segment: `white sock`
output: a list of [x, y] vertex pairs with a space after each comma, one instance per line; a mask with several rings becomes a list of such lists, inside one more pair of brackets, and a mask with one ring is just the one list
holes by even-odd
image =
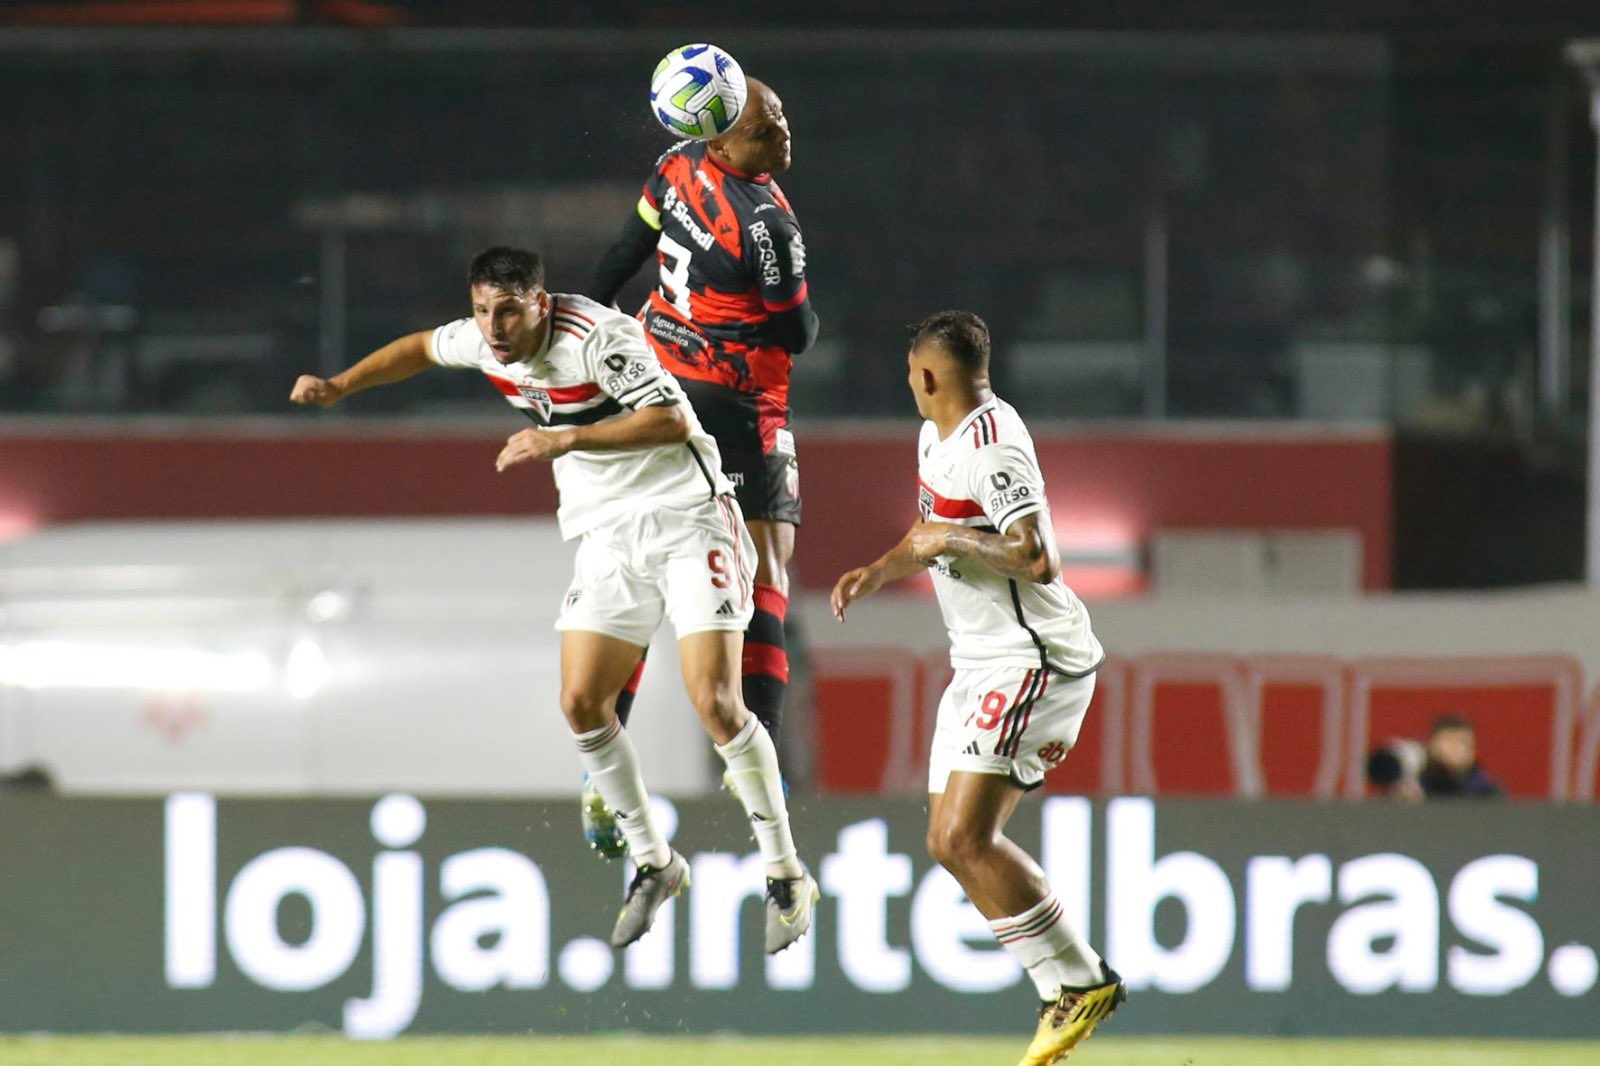
[[742, 729], [727, 744], [714, 746], [727, 766], [735, 790], [748, 815], [762, 855], [772, 875], [797, 878], [802, 871], [792, 837], [775, 748], [767, 731], [752, 713]]
[[1042, 901], [1018, 915], [990, 922], [994, 934], [1023, 967], [1035, 984], [1041, 999], [1055, 1000], [1061, 987], [1083, 987], [1102, 984], [1102, 959], [1065, 921], [1059, 902], [1053, 891]]
[[670, 848], [654, 823], [636, 753], [628, 734], [619, 721], [613, 720], [609, 725], [593, 731], [574, 735], [582, 765], [622, 829], [631, 856], [637, 864], [661, 867], [671, 860]]

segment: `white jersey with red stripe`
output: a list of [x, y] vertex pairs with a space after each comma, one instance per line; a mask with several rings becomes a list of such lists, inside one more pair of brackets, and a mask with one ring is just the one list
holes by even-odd
[[732, 491], [714, 440], [701, 426], [679, 383], [659, 364], [637, 319], [578, 295], [552, 294], [549, 335], [544, 345], [531, 359], [502, 366], [470, 317], [435, 328], [429, 342], [429, 356], [442, 367], [480, 370], [510, 403], [540, 427], [586, 425], [617, 418], [644, 407], [679, 405], [691, 424], [688, 442], [630, 451], [573, 451], [552, 463], [559, 499], [558, 520], [563, 538], [570, 540], [622, 515], [652, 508], [680, 509]]
[[[941, 555], [930, 570], [951, 643], [951, 664], [959, 670], [1011, 665], [1042, 669], [1079, 677], [1095, 670], [1104, 656], [1083, 604], [1060, 577], [1046, 585], [1010, 578], [975, 560]], [[924, 422], [919, 440], [919, 512], [923, 520], [966, 526], [988, 532], [1004, 532], [1020, 518], [1047, 510], [1048, 504], [1033, 442], [1022, 420], [1010, 405], [995, 397], [974, 409], [948, 438], [941, 440], [935, 422]]]

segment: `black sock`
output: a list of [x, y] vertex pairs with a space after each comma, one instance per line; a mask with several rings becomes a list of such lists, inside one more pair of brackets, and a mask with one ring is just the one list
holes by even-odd
[[634, 700], [641, 682], [646, 659], [646, 655], [641, 655], [640, 661], [627, 682], [617, 696], [615, 706], [615, 713], [619, 721], [626, 727], [631, 712]]

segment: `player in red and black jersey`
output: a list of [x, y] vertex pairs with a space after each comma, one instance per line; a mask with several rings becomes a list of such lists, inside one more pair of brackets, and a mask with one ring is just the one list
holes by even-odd
[[705, 142], [685, 141], [663, 153], [620, 237], [600, 262], [590, 295], [602, 303], [613, 303], [622, 286], [654, 254], [659, 265], [659, 279], [640, 315], [651, 345], [664, 366], [680, 380], [706, 430], [713, 434], [757, 548], [756, 611], [744, 644], [743, 687], [746, 703], [776, 739], [788, 676], [783, 627], [788, 595], [787, 568], [801, 516], [798, 469], [789, 423], [788, 393], [791, 359], [815, 341], [819, 323], [809, 298], [802, 235], [787, 198], [772, 177], [790, 167], [790, 134], [779, 97], [765, 84], [749, 78], [746, 108], [726, 135]]

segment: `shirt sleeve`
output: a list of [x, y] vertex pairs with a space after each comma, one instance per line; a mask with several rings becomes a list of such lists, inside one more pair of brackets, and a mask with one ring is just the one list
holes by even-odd
[[805, 274], [806, 256], [803, 238], [795, 218], [774, 204], [769, 209], [759, 210], [746, 226], [745, 239], [750, 262], [755, 268], [760, 295], [765, 308], [770, 314], [791, 310], [804, 304], [809, 296]]
[[459, 369], [477, 369], [481, 367], [481, 357], [484, 344], [481, 333], [472, 318], [463, 318], [436, 328], [430, 337], [429, 354], [434, 362], [443, 367]]
[[642, 328], [636, 320], [620, 315], [618, 320], [606, 323], [587, 339], [585, 349], [589, 372], [604, 393], [616, 399], [622, 406], [635, 410], [646, 407], [675, 405], [686, 400], [681, 386], [662, 366], [647, 342]]
[[1020, 518], [1046, 510], [1048, 505], [1045, 498], [1043, 480], [1036, 463], [1028, 452], [1015, 444], [997, 443], [978, 448], [968, 463], [969, 490], [995, 528], [1003, 533]]
[[617, 241], [605, 252], [598, 265], [588, 294], [597, 302], [607, 306], [613, 304], [624, 286], [656, 251], [660, 237], [659, 230], [651, 227], [640, 214], [629, 215]]
[[662, 167], [660, 162], [645, 182], [636, 209], [638, 216], [652, 229], [659, 232], [662, 228], [660, 216], [666, 182]]

